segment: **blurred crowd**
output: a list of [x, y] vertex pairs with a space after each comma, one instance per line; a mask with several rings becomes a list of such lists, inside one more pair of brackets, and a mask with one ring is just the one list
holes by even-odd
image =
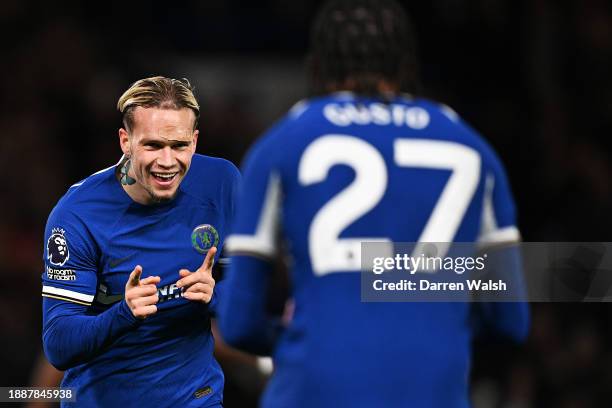
[[[0, 385], [27, 385], [40, 352], [40, 280], [44, 225], [49, 211], [70, 185], [120, 159], [116, 130], [122, 125], [115, 107], [118, 96], [136, 79], [156, 74], [193, 79], [202, 107], [200, 153], [224, 157], [239, 165], [245, 151], [255, 138], [298, 99], [306, 95], [308, 83], [301, 65], [308, 46], [308, 26], [319, 1], [286, 1], [161, 2], [69, 2], [60, 7], [53, 3], [7, 0], [0, 5], [0, 43], [3, 47], [0, 68], [0, 167], [2, 173], [0, 231], [0, 360], [5, 368], [0, 373]], [[525, 241], [607, 241], [612, 227], [612, 50], [612, 4], [603, 0], [434, 0], [427, 2], [403, 2], [412, 14], [419, 38], [423, 95], [448, 104], [492, 143], [506, 165], [519, 210], [519, 223]], [[508, 408], [554, 406], [562, 408], [607, 407], [612, 379], [612, 307], [607, 304], [533, 304], [533, 333], [523, 347], [489, 339], [476, 342], [473, 375], [474, 406]], [[231, 380], [227, 388], [240, 394], [244, 380]], [[253, 399], [258, 390], [244, 390]]]

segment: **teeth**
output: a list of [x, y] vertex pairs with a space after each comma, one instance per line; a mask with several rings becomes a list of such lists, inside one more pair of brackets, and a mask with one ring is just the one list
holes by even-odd
[[166, 179], [168, 180], [173, 178], [176, 174], [176, 173], [169, 174], [153, 173], [151, 173], [155, 176], [161, 178]]

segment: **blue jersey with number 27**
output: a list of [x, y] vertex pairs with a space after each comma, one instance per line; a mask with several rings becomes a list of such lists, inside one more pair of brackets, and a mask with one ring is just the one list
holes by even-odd
[[[301, 102], [251, 149], [243, 167], [244, 186], [238, 201], [237, 217], [226, 247], [233, 256], [228, 278], [226, 298], [221, 303], [221, 328], [227, 340], [237, 346], [260, 353], [272, 352], [276, 369], [263, 398], [263, 407], [468, 407], [468, 385], [472, 336], [472, 305], [465, 303], [364, 303], [360, 301], [361, 242], [385, 240], [397, 242], [479, 242], [482, 246], [520, 240], [512, 196], [502, 165], [489, 145], [449, 108], [427, 100], [399, 97], [390, 101], [342, 93]], [[280, 332], [266, 313], [266, 292], [271, 270], [268, 261], [278, 255], [279, 248], [286, 248], [290, 267], [291, 294], [295, 307], [291, 323]], [[508, 304], [510, 309], [514, 337], [525, 336], [527, 315], [524, 305]]]

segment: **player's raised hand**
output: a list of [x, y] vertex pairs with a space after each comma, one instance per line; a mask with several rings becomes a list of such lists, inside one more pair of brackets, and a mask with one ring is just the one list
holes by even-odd
[[212, 268], [214, 261], [214, 257], [217, 251], [217, 248], [213, 246], [208, 252], [202, 264], [194, 273], [186, 269], [182, 269], [178, 272], [181, 277], [175, 285], [179, 288], [184, 288], [183, 296], [187, 299], [204, 303], [208, 303], [211, 301], [214, 291], [215, 281], [212, 275]]
[[136, 318], [143, 319], [157, 312], [158, 293], [156, 285], [161, 281], [160, 276], [150, 276], [141, 280], [142, 270], [141, 266], [137, 265], [131, 273], [125, 287], [125, 300], [132, 313]]

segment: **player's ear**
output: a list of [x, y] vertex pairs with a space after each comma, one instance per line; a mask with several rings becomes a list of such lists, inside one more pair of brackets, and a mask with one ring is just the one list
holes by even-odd
[[124, 155], [129, 156], [130, 150], [130, 145], [129, 134], [124, 128], [120, 128], [118, 132], [120, 145], [122, 151]]
[[193, 133], [193, 151], [195, 152], [196, 150], [199, 133], [199, 130], [195, 129]]

